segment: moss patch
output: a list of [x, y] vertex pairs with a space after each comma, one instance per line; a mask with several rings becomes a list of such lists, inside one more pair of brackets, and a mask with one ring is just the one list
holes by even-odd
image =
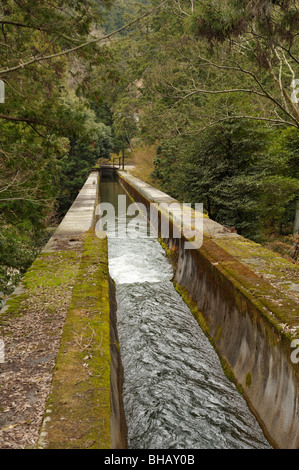
[[214, 341], [211, 336], [210, 333], [208, 324], [202, 313], [198, 308], [195, 302], [190, 297], [187, 289], [181, 286], [175, 281], [173, 283], [176, 291], [177, 291], [182, 298], [185, 303], [188, 307], [195, 318], [199, 324], [201, 328], [213, 346], [215, 347]]
[[109, 285], [107, 243], [107, 238], [99, 239], [91, 229], [85, 237], [83, 252], [70, 307], [67, 315], [53, 377], [52, 389], [47, 404], [47, 409], [39, 440], [38, 447], [53, 448], [110, 448], [111, 443], [110, 430], [110, 417], [111, 413], [110, 402], [110, 326]]
[[172, 249], [168, 247], [168, 245], [163, 242], [161, 238], [158, 238], [159, 242], [164, 250], [174, 269], [175, 270], [177, 269], [178, 259], [178, 252], [176, 249]]
[[218, 323], [217, 328], [216, 339], [217, 343], [221, 338], [223, 328]]
[[269, 283], [294, 300], [299, 300], [299, 291], [295, 289], [297, 285], [299, 289], [299, 265], [291, 262], [279, 255], [255, 242], [239, 237], [234, 238], [222, 237], [224, 238], [214, 239], [214, 241], [237, 259], [248, 267], [259, 276], [263, 279], [267, 280]]
[[22, 284], [5, 304], [0, 316], [0, 334], [4, 339], [8, 358], [1, 368], [1, 405], [10, 412], [0, 413], [0, 429], [6, 429], [5, 434], [6, 446], [13, 448], [26, 448], [36, 441], [50, 386], [53, 368], [59, 347], [62, 329], [72, 296], [72, 290], [79, 267], [81, 256], [81, 249], [76, 252], [63, 252], [41, 253], [31, 267], [23, 277]]
[[245, 383], [247, 385], [245, 386], [249, 388], [251, 386], [252, 378], [251, 374], [249, 371], [246, 376]]
[[55, 252], [51, 253], [41, 253], [25, 274], [20, 287], [21, 293], [13, 295], [8, 299], [0, 316], [0, 325], [6, 323], [14, 317], [25, 315], [29, 305], [36, 303], [37, 306], [41, 304], [49, 309], [50, 303], [58, 309], [61, 302], [72, 287], [74, 285], [78, 267], [80, 262], [81, 253], [73, 252]]
[[[205, 268], [208, 272], [212, 269], [211, 264], [214, 264], [216, 269], [220, 273], [217, 277], [217, 283], [221, 282], [221, 274], [224, 282], [230, 282], [234, 290], [234, 295], [229, 298], [233, 298], [238, 309], [242, 310], [245, 304], [242, 300], [242, 296], [250, 301], [260, 313], [260, 318], [266, 320], [283, 339], [287, 341], [289, 337], [295, 337], [299, 334], [296, 330], [299, 318], [298, 313], [298, 303], [276, 288], [267, 281], [259, 276], [251, 269], [221, 247], [217, 245], [221, 242], [210, 240], [205, 238], [204, 243], [198, 252], [200, 257], [200, 262], [205, 262]], [[289, 330], [284, 328], [284, 324], [289, 325]], [[286, 335], [290, 331], [292, 335]], [[215, 274], [211, 277], [215, 278]], [[272, 255], [277, 258], [277, 255]]]

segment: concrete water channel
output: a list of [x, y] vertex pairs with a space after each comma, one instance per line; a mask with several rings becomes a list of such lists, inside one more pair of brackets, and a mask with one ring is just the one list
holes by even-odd
[[[5, 347], [5, 361], [0, 370], [1, 394], [9, 412], [0, 414], [0, 446], [19, 448], [26, 446], [41, 448], [89, 448], [106, 449], [141, 448], [299, 448], [299, 351], [294, 348], [294, 341], [299, 343], [299, 267], [207, 218], [203, 218], [203, 245], [194, 249], [185, 249], [185, 243], [191, 241], [187, 231], [179, 239], [173, 234], [180, 229], [175, 219], [160, 208], [159, 204], [177, 202], [168, 195], [134, 177], [127, 171], [117, 170], [117, 181], [101, 179], [99, 170], [94, 170], [90, 175], [66, 216], [1, 311], [1, 338]], [[116, 238], [98, 228], [99, 202], [110, 202], [116, 207], [119, 194], [127, 197], [127, 203], [142, 203], [146, 209], [159, 206], [155, 216], [159, 222], [167, 221], [172, 229], [163, 237]], [[140, 228], [145, 234], [148, 229], [146, 218], [140, 217]], [[200, 215], [193, 211], [190, 230]], [[120, 226], [125, 227], [127, 220], [121, 219]]]
[[[133, 203], [117, 180], [106, 179], [100, 181], [100, 200], [106, 209], [108, 202], [114, 206], [116, 218], [112, 210], [109, 218], [105, 215], [105, 230], [108, 236], [109, 272], [115, 283], [117, 308], [116, 315], [121, 359], [124, 371], [123, 398], [128, 434], [128, 448], [147, 449], [254, 449], [270, 447], [245, 401], [236, 388], [224, 375], [219, 358], [205, 335], [171, 282], [174, 274], [172, 266], [158, 240], [147, 236], [150, 232], [149, 222], [142, 215], [138, 223], [138, 232], [132, 224], [132, 215], [120, 214], [119, 196], [126, 197], [126, 209]], [[132, 206], [130, 214], [138, 213], [138, 205]]]

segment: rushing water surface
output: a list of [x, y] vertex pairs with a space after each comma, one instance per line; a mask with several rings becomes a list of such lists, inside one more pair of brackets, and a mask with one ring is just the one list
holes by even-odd
[[[174, 288], [172, 282], [173, 270], [157, 239], [141, 238], [130, 238], [130, 231], [125, 238], [109, 237], [109, 225], [108, 223], [109, 271], [116, 284], [117, 314], [117, 324], [124, 375], [123, 397], [128, 430], [129, 447], [135, 449], [228, 449], [265, 448], [270, 447], [258, 424], [235, 387], [224, 375], [217, 355], [188, 308]], [[126, 194], [117, 182], [103, 179], [101, 183], [101, 202], [111, 202], [117, 208], [118, 194]]]

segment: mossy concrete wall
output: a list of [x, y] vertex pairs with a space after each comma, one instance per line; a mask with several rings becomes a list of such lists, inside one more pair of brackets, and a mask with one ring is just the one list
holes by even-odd
[[[203, 231], [203, 244], [201, 248], [184, 250], [185, 237], [175, 238], [171, 235], [162, 241], [175, 267], [175, 281], [178, 290], [183, 296], [214, 346], [219, 355], [226, 374], [233, 380], [259, 422], [270, 443], [277, 448], [299, 448], [299, 383], [298, 364], [291, 360], [292, 349], [291, 344], [293, 339], [298, 338], [299, 312], [295, 293], [288, 289], [289, 285], [298, 285], [298, 267], [288, 262], [279, 256], [229, 231], [215, 222], [204, 216]], [[136, 201], [141, 202], [147, 207], [154, 203], [175, 201], [174, 199], [126, 173], [118, 171], [121, 184]], [[267, 266], [272, 267], [271, 283], [267, 281]], [[263, 273], [252, 269], [253, 264], [264, 267]], [[170, 217], [166, 212], [159, 211], [159, 219]], [[286, 271], [289, 283], [282, 282]], [[175, 225], [174, 221], [169, 219], [170, 226]], [[274, 263], [276, 267], [275, 276], [273, 272]]]
[[73, 289], [72, 300], [67, 314], [53, 376], [51, 391], [47, 401], [45, 416], [38, 444], [38, 448], [95, 448], [99, 449], [122, 448], [126, 446], [123, 424], [120, 413], [120, 406], [112, 406], [115, 401], [119, 403], [120, 399], [118, 384], [119, 363], [117, 357], [117, 351], [111, 349], [111, 340], [115, 343], [116, 339], [114, 329], [111, 325], [110, 307], [113, 300], [109, 285], [107, 242], [106, 236], [101, 239], [97, 238], [92, 229], [85, 235], [82, 256], [75, 284]]
[[[67, 214], [42, 252], [25, 275], [22, 284], [7, 303], [1, 312], [0, 321], [9, 324], [8, 334], [13, 338], [18, 329], [18, 318], [26, 322], [26, 317], [33, 311], [35, 320], [49, 328], [49, 336], [45, 335], [44, 344], [39, 344], [39, 348], [50, 349], [54, 368], [48, 367], [47, 372], [53, 380], [46, 386], [39, 377], [34, 381], [37, 395], [43, 397], [39, 401], [39, 413], [43, 410], [41, 418], [36, 418], [33, 406], [30, 417], [25, 416], [27, 423], [34, 420], [39, 426], [33, 436], [37, 443], [31, 447], [56, 449], [89, 448], [101, 448], [105, 449], [126, 447], [126, 428], [121, 398], [122, 378], [122, 370], [118, 347], [115, 316], [115, 303], [113, 283], [109, 276], [107, 239], [105, 234], [100, 238], [95, 235], [94, 228], [96, 220], [95, 215], [99, 192], [99, 174], [95, 170], [90, 175]], [[30, 384], [32, 371], [37, 360], [36, 353], [21, 363], [14, 363], [11, 357], [7, 357], [7, 367], [17, 369], [19, 382]], [[31, 325], [28, 340], [28, 350], [37, 340], [31, 331], [36, 325]], [[55, 329], [51, 326], [51, 322], [58, 314], [60, 323]], [[22, 447], [23, 443], [16, 438], [14, 444], [18, 447]], [[24, 424], [24, 433], [28, 433], [28, 424]], [[7, 422], [8, 427], [15, 425], [13, 420]], [[58, 348], [50, 347], [54, 341]], [[18, 416], [18, 422], [23, 417]]]
[[38, 443], [38, 448], [95, 448], [99, 449], [126, 448], [126, 426], [122, 402], [122, 367], [119, 353], [115, 313], [116, 307], [113, 282], [109, 276], [108, 261], [108, 247], [106, 234], [96, 235], [94, 229], [96, 221], [95, 211], [99, 196], [100, 174], [95, 170], [90, 176], [65, 218], [44, 250], [59, 250], [62, 244], [83, 243], [81, 261], [73, 290], [72, 301], [67, 315], [54, 371], [51, 392], [47, 401], [45, 415]]

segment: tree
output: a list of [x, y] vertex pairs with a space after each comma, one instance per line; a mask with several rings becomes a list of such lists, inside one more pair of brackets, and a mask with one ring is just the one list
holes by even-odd
[[[297, 31], [297, 2], [266, 2], [216, 1], [170, 1], [153, 17], [150, 25], [138, 39], [127, 43], [126, 58], [134, 53], [134, 65], [129, 67], [135, 74], [130, 83], [141, 83], [140, 94], [136, 107], [139, 117], [139, 137], [148, 143], [157, 145], [154, 176], [162, 183], [165, 190], [181, 200], [196, 202], [204, 200], [206, 209], [212, 217], [228, 226], [234, 226], [245, 235], [258, 239], [264, 236], [264, 232], [282, 232], [289, 230], [298, 186], [298, 176], [291, 174], [294, 170], [291, 146], [278, 144], [282, 135], [298, 135], [298, 106], [293, 100], [291, 83], [296, 75]], [[285, 147], [285, 159], [277, 154]], [[280, 197], [273, 200], [274, 187]]]
[[74, 94], [70, 94], [65, 101], [73, 116], [72, 117], [78, 122], [82, 121], [82, 126], [79, 134], [75, 129], [69, 131], [68, 138], [69, 146], [68, 150], [59, 161], [60, 167], [60, 177], [57, 185], [59, 192], [57, 199], [59, 215], [64, 215], [67, 211], [71, 203], [76, 197], [92, 168], [100, 158], [109, 158], [112, 147], [112, 143], [111, 128], [100, 122], [98, 122], [96, 113], [90, 109], [86, 100], [80, 99]]
[[[1, 78], [5, 84], [5, 103], [0, 106], [0, 290], [6, 292], [11, 291], [20, 277], [32, 262], [38, 251], [45, 242], [48, 235], [45, 229], [56, 217], [56, 199], [59, 189], [61, 168], [60, 159], [69, 153], [69, 137], [71, 133], [83, 136], [86, 131], [83, 117], [79, 119], [65, 100], [70, 88], [68, 76], [69, 61], [63, 56], [45, 62], [41, 60], [46, 54], [51, 55], [80, 42], [88, 37], [94, 21], [99, 18], [97, 4], [92, 1], [85, 2], [55, 1], [51, 3], [27, 0], [23, 1], [2, 0], [1, 4], [0, 21], [0, 60]], [[77, 56], [82, 61], [91, 58], [90, 54], [95, 52], [92, 48]]]
[[[299, 108], [293, 97], [298, 61], [296, 55], [299, 50], [298, 40], [296, 40], [299, 22], [299, 14], [298, 5], [296, 0], [277, 1], [273, 0], [254, 0], [248, 1], [242, 0], [226, 1], [211, 0], [207, 1], [199, 1], [194, 10], [187, 16], [191, 32], [209, 46], [209, 52], [199, 54], [202, 66], [217, 69], [225, 74], [229, 73], [240, 78], [239, 83], [249, 85], [231, 89], [225, 89], [221, 87], [200, 89], [195, 82], [194, 89], [188, 93], [241, 93], [249, 95], [254, 103], [266, 103], [262, 108], [262, 112], [239, 116], [239, 119], [267, 120], [275, 124], [285, 124], [299, 128]], [[211, 123], [234, 118], [236, 116], [223, 115]]]
[[[57, 200], [58, 204], [58, 215], [62, 216], [71, 203], [91, 167], [99, 156], [108, 156], [112, 144], [111, 139], [112, 113], [102, 95], [97, 100], [92, 92], [90, 79], [94, 68], [104, 63], [109, 55], [108, 40], [130, 27], [157, 10], [160, 4], [141, 13], [115, 31], [106, 34], [101, 32], [103, 24], [100, 6], [110, 7], [110, 0], [89, 0], [85, 1], [55, 0], [49, 3], [41, 0], [2, 0], [0, 15], [0, 78], [5, 83], [6, 99], [4, 104], [0, 104], [0, 207], [1, 215], [0, 238], [3, 242], [2, 249], [8, 240], [18, 253], [18, 243], [26, 238], [31, 260], [37, 246], [43, 238], [44, 229], [57, 215]], [[11, 266], [15, 264], [10, 249], [5, 249], [0, 258], [3, 280]], [[19, 258], [19, 272], [29, 266]], [[90, 111], [92, 100], [94, 112]]]

